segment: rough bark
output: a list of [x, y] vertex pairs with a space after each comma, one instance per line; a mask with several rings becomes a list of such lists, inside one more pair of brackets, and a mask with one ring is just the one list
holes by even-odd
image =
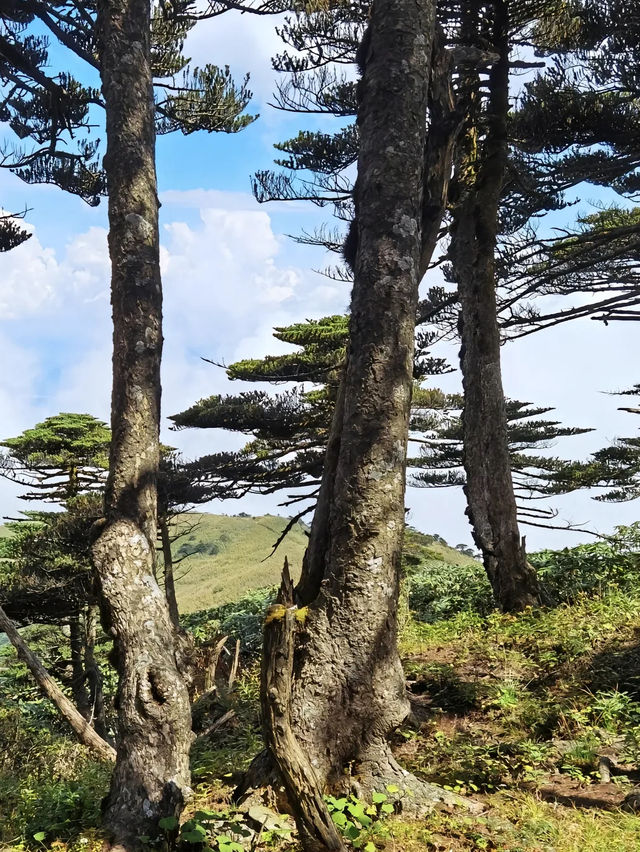
[[304, 852], [345, 852], [345, 846], [332, 820], [322, 795], [322, 787], [314, 769], [292, 730], [291, 717], [291, 693], [293, 673], [295, 638], [299, 624], [297, 618], [301, 612], [294, 603], [294, 594], [286, 557], [281, 586], [276, 603], [268, 610], [264, 625], [261, 684], [261, 703], [265, 741], [277, 765], [294, 812], [299, 835]]
[[167, 508], [160, 503], [158, 523], [163, 557], [164, 590], [173, 630], [176, 655], [179, 670], [188, 688], [191, 699], [196, 689], [197, 663], [197, 653], [195, 643], [192, 635], [180, 625], [180, 618], [175, 586], [173, 555], [171, 549], [171, 535], [169, 525], [169, 513]]
[[330, 506], [340, 452], [341, 430], [344, 413], [345, 373], [343, 372], [340, 379], [323, 466], [323, 474], [309, 537], [309, 542], [304, 555], [300, 580], [296, 588], [296, 600], [302, 605], [307, 605], [317, 597], [325, 572], [325, 560], [330, 531]]
[[159, 261], [158, 204], [156, 188], [154, 111], [150, 55], [150, 6], [147, 0], [102, 0], [98, 4], [100, 69], [106, 112], [107, 150], [104, 162], [109, 192], [109, 247], [112, 269], [112, 301], [114, 333], [110, 468], [105, 497], [106, 524], [94, 547], [94, 559], [101, 587], [104, 623], [114, 640], [118, 672], [118, 754], [110, 791], [104, 804], [103, 819], [115, 847], [130, 850], [140, 847], [140, 835], [154, 835], [160, 817], [178, 815], [190, 794], [189, 749], [192, 740], [188, 692], [177, 666], [173, 631], [167, 603], [156, 582], [157, 478], [159, 452], [160, 366], [162, 343], [162, 297]]
[[[421, 225], [421, 245], [418, 272], [418, 281], [422, 280], [427, 271], [437, 244], [447, 202], [455, 145], [461, 126], [461, 117], [455, 103], [452, 81], [453, 64], [445, 47], [444, 34], [437, 27], [431, 49], [431, 68], [428, 99], [429, 127], [424, 152], [423, 176], [424, 180]], [[329, 532], [329, 507], [332, 496], [340, 449], [342, 422], [344, 415], [344, 372], [338, 390], [324, 461], [324, 473], [317, 500], [308, 548], [305, 553], [300, 580], [296, 589], [297, 600], [303, 604], [311, 602], [317, 595], [324, 577], [326, 548]]]
[[539, 602], [539, 592], [535, 573], [527, 561], [524, 543], [519, 532], [507, 437], [507, 423], [501, 372], [500, 333], [497, 319], [495, 257], [499, 207], [508, 154], [506, 125], [509, 106], [509, 47], [507, 5], [503, 0], [495, 0], [493, 46], [499, 57], [490, 71], [487, 125], [484, 141], [480, 142], [477, 127], [479, 112], [479, 84], [477, 72], [466, 75], [463, 86], [467, 125], [456, 170], [457, 201], [453, 214], [451, 257], [460, 299], [461, 368], [464, 388], [463, 433], [464, 448], [463, 459], [466, 476], [467, 513], [472, 526], [474, 541], [482, 553], [485, 567], [497, 601], [504, 611], [515, 611]]
[[444, 33], [437, 26], [432, 48], [429, 94], [429, 125], [425, 150], [424, 179], [424, 194], [422, 208], [422, 242], [418, 275], [420, 282], [428, 270], [439, 238], [448, 197], [449, 185], [452, 171], [455, 145], [461, 128], [461, 115], [456, 106], [452, 81], [453, 64], [449, 53], [446, 49]]
[[[390, 755], [387, 738], [408, 714], [404, 677], [397, 650], [397, 612], [401, 548], [404, 525], [405, 470], [419, 269], [422, 244], [422, 212], [428, 78], [434, 28], [434, 3], [429, 0], [374, 0], [358, 118], [361, 139], [358, 166], [358, 249], [352, 297], [350, 335], [342, 410], [337, 405], [330, 444], [335, 457], [323, 472], [324, 500], [314, 518], [306, 564], [315, 566], [317, 597], [313, 600], [296, 655], [292, 713], [295, 736], [313, 766], [320, 786], [344, 781], [344, 767], [351, 765], [355, 782], [370, 787], [392, 780], [405, 788], [419, 782], [402, 771]], [[421, 801], [448, 797], [422, 784]]]
[[32, 652], [2, 608], [0, 606], [0, 632], [4, 632], [15, 649], [19, 657], [29, 669], [38, 685], [46, 697], [50, 699], [63, 719], [70, 725], [80, 742], [88, 746], [102, 759], [108, 761], [114, 761], [116, 757], [115, 750], [100, 737], [71, 701], [67, 698], [46, 670], [37, 656]]

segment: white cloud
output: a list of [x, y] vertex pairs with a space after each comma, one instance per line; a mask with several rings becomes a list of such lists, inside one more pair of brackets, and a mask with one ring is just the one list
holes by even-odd
[[284, 44], [275, 31], [276, 26], [282, 23], [284, 16], [264, 16], [244, 14], [232, 10], [220, 16], [197, 24], [187, 39], [185, 53], [192, 58], [194, 64], [201, 66], [209, 62], [219, 66], [230, 65], [238, 83], [246, 73], [250, 73], [250, 86], [259, 109], [272, 97], [276, 75], [271, 66], [271, 57], [284, 50]]
[[[288, 241], [275, 235], [269, 214], [243, 193], [204, 193], [197, 199], [210, 204], [199, 209], [199, 222], [191, 225], [173, 218], [171, 204], [182, 205], [181, 193], [166, 193], [161, 256], [165, 295], [164, 312], [163, 411], [166, 417], [215, 392], [238, 392], [243, 388], [228, 383], [224, 371], [204, 362], [201, 355], [228, 362], [247, 356], [259, 356], [285, 347], [272, 337], [273, 326], [290, 323], [308, 315], [316, 316], [344, 309], [344, 288], [328, 286], [314, 274], [299, 269], [287, 260]], [[0, 432], [9, 436], [60, 410], [84, 411], [108, 420], [111, 386], [111, 331], [108, 298], [109, 266], [105, 229], [91, 226], [58, 251], [42, 245], [36, 233], [27, 245], [0, 257], [11, 310], [0, 315], [7, 339], [0, 337], [0, 357], [9, 367], [0, 374], [0, 403], [3, 414]], [[238, 446], [242, 439], [231, 435], [220, 436], [206, 431], [168, 432], [165, 418], [162, 438], [192, 457], [224, 447]], [[16, 510], [14, 491], [0, 488], [0, 514]], [[12, 339], [28, 338], [28, 344], [12, 343]]]
[[54, 300], [54, 282], [57, 272], [57, 264], [53, 250], [44, 250], [36, 236], [32, 235], [30, 239], [18, 247], [0, 257], [0, 319], [13, 319], [37, 312]]
[[93, 226], [86, 233], [78, 235], [69, 243], [60, 259], [52, 248], [42, 246], [37, 233], [33, 233], [30, 239], [12, 251], [0, 255], [0, 320], [16, 320], [57, 310], [71, 298], [77, 297], [89, 301], [108, 294], [109, 270], [105, 229]]
[[[222, 363], [289, 349], [272, 337], [272, 327], [345, 310], [348, 298], [347, 287], [309, 272], [304, 254], [276, 231], [279, 220], [245, 193], [202, 190], [163, 193], [162, 263], [165, 295], [165, 341], [163, 371], [163, 440], [180, 448], [188, 457], [240, 445], [242, 437], [203, 430], [168, 431], [166, 417], [213, 393], [240, 392], [247, 387], [228, 383], [224, 371], [202, 361], [202, 355]], [[57, 252], [36, 234], [17, 250], [0, 256], [0, 400], [0, 436], [12, 436], [46, 416], [62, 410], [86, 411], [107, 420], [111, 386], [111, 332], [108, 299], [109, 268], [105, 229], [95, 226], [87, 227]], [[585, 321], [566, 325], [503, 347], [503, 368], [506, 392], [513, 397], [556, 406], [558, 419], [570, 425], [595, 426], [596, 433], [558, 443], [557, 453], [569, 457], [582, 457], [618, 435], [634, 434], [635, 418], [616, 411], [619, 401], [600, 392], [624, 388], [637, 382], [638, 345], [632, 324], [614, 324], [607, 329], [597, 323]], [[471, 541], [461, 493], [452, 491], [409, 489], [412, 522], [422, 529], [441, 533], [451, 542]], [[583, 493], [554, 501], [564, 518], [605, 530], [637, 518], [637, 505], [602, 506]], [[530, 546], [570, 545], [586, 537], [528, 530]], [[0, 482], [0, 515], [13, 514], [20, 508], [15, 489]], [[278, 498], [251, 501], [222, 507], [224, 511], [274, 511]], [[177, 214], [190, 207], [199, 214], [183, 222]], [[443, 379], [449, 387], [458, 389], [458, 376]], [[454, 364], [458, 347], [449, 347]], [[304, 257], [304, 268], [292, 259]]]

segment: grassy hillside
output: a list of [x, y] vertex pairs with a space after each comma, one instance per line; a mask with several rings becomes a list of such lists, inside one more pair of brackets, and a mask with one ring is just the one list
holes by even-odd
[[[299, 523], [289, 533], [274, 555], [270, 555], [274, 544], [289, 520], [279, 516], [246, 517], [191, 513], [179, 517], [176, 527], [186, 533], [173, 544], [174, 558], [182, 560], [176, 569], [178, 600], [181, 612], [188, 613], [236, 600], [249, 590], [278, 584], [284, 556], [288, 558], [294, 577], [298, 576], [307, 542], [306, 527]], [[469, 564], [473, 560], [432, 537], [410, 529], [407, 534], [406, 555], [408, 566], [416, 560], [423, 564], [427, 561], [457, 565]]]
[[[284, 556], [287, 556], [294, 577], [299, 576], [303, 555], [307, 544], [306, 525], [297, 523], [275, 553], [271, 556], [273, 547], [288, 522], [287, 518], [273, 514], [256, 517], [219, 515], [204, 513], [188, 513], [178, 517], [174, 524], [174, 535], [180, 534], [172, 548], [174, 558], [177, 562], [175, 569], [178, 600], [181, 612], [186, 614], [236, 600], [250, 590], [274, 585], [279, 582]], [[412, 564], [429, 562], [463, 565], [472, 561], [468, 557], [449, 547], [440, 539], [408, 529], [405, 548], [407, 566], [410, 570]], [[0, 525], [0, 538], [10, 533], [6, 527]]]
[[188, 613], [238, 599], [249, 590], [276, 584], [279, 580], [284, 557], [287, 556], [294, 575], [298, 576], [307, 540], [304, 526], [297, 523], [274, 555], [270, 555], [274, 545], [289, 519], [272, 515], [257, 517], [247, 517], [189, 513], [180, 517], [176, 523], [176, 528], [186, 532], [173, 545], [174, 559], [182, 559], [175, 569], [177, 578], [176, 591], [181, 612]]
[[[358, 828], [357, 848], [389, 852], [635, 852], [640, 849], [640, 818], [631, 809], [640, 779], [640, 525], [618, 529], [620, 542], [582, 545], [572, 549], [531, 555], [552, 605], [515, 616], [495, 612], [482, 566], [433, 537], [408, 530], [404, 555], [408, 611], [404, 619], [400, 645], [412, 714], [394, 736], [393, 747], [401, 763], [421, 778], [472, 798], [482, 813], [446, 809], [417, 820], [373, 808], [374, 826]], [[257, 668], [265, 595], [248, 591], [276, 581], [284, 552], [294, 558], [293, 542], [304, 548], [304, 529], [299, 526], [280, 554], [264, 563], [259, 562], [286, 521], [280, 517], [233, 518], [205, 515], [182, 519], [200, 523], [175, 545], [176, 554], [198, 551], [181, 564], [194, 568], [181, 582], [192, 595], [192, 607], [203, 608], [216, 598], [242, 598], [221, 608], [190, 615], [184, 622], [202, 643], [222, 632], [242, 641], [244, 650], [239, 678], [202, 712], [207, 721], [227, 719], [219, 729], [198, 741], [191, 754], [195, 796], [184, 816], [214, 813], [224, 818], [208, 825], [210, 849], [219, 849], [218, 834], [245, 830], [246, 815], [229, 806], [230, 783], [261, 749]], [[100, 852], [103, 840], [99, 827], [100, 802], [108, 787], [110, 770], [67, 735], [18, 664], [11, 664], [0, 687], [0, 848], [20, 852]], [[252, 843], [257, 852], [302, 852], [297, 840], [256, 831]], [[61, 651], [44, 628], [33, 638], [55, 664]], [[113, 696], [114, 677], [104, 679]]]

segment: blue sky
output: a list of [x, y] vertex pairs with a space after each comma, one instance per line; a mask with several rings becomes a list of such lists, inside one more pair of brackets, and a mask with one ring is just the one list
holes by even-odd
[[[223, 372], [203, 362], [200, 356], [227, 361], [284, 350], [271, 336], [273, 326], [343, 311], [350, 299], [346, 287], [313, 273], [326, 262], [321, 252], [294, 244], [286, 235], [328, 220], [330, 214], [305, 203], [258, 205], [250, 194], [250, 176], [255, 170], [272, 166], [274, 143], [297, 133], [301, 120], [268, 107], [276, 78], [270, 67], [270, 56], [282, 48], [272, 20], [231, 13], [201, 25], [187, 43], [187, 51], [197, 63], [229, 64], [238, 81], [249, 70], [255, 98], [248, 109], [261, 117], [241, 134], [161, 137], [158, 144], [158, 173], [161, 202], [162, 261], [165, 292], [164, 414], [171, 415], [210, 393], [241, 390], [227, 382]], [[106, 244], [106, 203], [95, 209], [51, 186], [27, 186], [8, 172], [0, 172], [0, 202], [5, 211], [31, 208], [26, 220], [34, 235], [26, 244], [0, 258], [0, 432], [6, 438], [59, 411], [83, 411], [109, 419], [111, 337]], [[507, 345], [502, 352], [506, 395], [557, 407], [558, 419], [573, 425], [598, 427], [595, 433], [560, 443], [556, 452], [577, 458], [636, 428], [632, 417], [616, 411], [619, 401], [602, 393], [635, 385], [640, 352], [634, 328], [622, 322], [608, 327], [586, 319]], [[460, 492], [408, 489], [410, 519], [418, 528], [443, 535], [451, 543], [471, 541]], [[562, 518], [605, 532], [637, 518], [637, 505], [601, 506], [584, 493], [554, 501]], [[165, 424], [163, 438], [191, 457], [240, 444], [237, 436], [198, 431], [167, 432]], [[209, 506], [212, 511], [261, 513], [276, 510], [276, 499], [249, 497], [242, 501]], [[584, 535], [525, 530], [531, 547], [570, 545], [585, 539]], [[15, 486], [0, 480], [0, 516], [15, 515], [21, 506]], [[460, 389], [457, 373], [441, 382], [450, 390]], [[455, 362], [456, 347], [445, 348], [445, 353]], [[595, 192], [586, 196], [579, 209], [586, 209]], [[332, 127], [315, 118], [311, 126]]]

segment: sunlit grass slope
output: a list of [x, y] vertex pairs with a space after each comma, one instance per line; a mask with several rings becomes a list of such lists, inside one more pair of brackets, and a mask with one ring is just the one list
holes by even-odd
[[[173, 544], [174, 559], [182, 559], [176, 567], [178, 601], [181, 612], [186, 614], [236, 600], [249, 590], [278, 584], [285, 554], [295, 578], [299, 575], [303, 556], [307, 543], [306, 526], [298, 522], [272, 556], [273, 547], [289, 520], [281, 516], [267, 515], [256, 517], [189, 513], [178, 517], [175, 527], [184, 534]], [[430, 536], [409, 529], [406, 540], [406, 554], [419, 554], [420, 558], [453, 565], [462, 565], [471, 562], [470, 558]]]
[[273, 547], [288, 522], [287, 518], [271, 515], [252, 517], [189, 513], [180, 517], [175, 526], [184, 533], [173, 545], [174, 558], [181, 560], [175, 569], [177, 580], [177, 594], [180, 611], [186, 613], [211, 607], [238, 599], [249, 590], [276, 584], [279, 580], [285, 554], [296, 577], [299, 573], [307, 539], [304, 526], [296, 524], [273, 556]]

